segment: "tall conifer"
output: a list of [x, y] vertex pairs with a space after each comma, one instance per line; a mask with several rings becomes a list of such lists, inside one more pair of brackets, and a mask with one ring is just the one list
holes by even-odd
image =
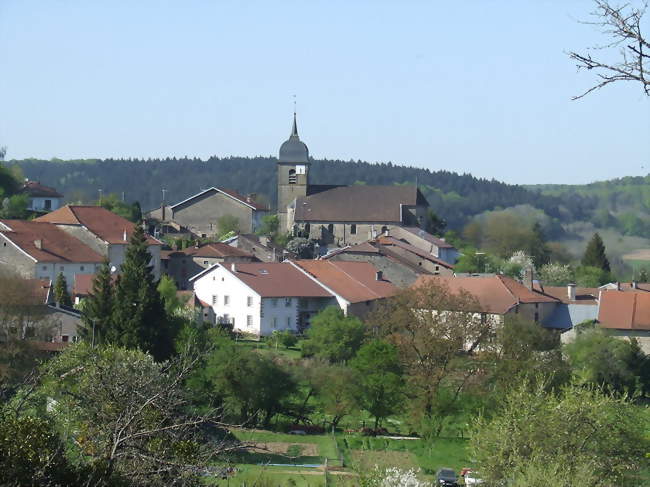
[[55, 282], [53, 291], [56, 302], [61, 305], [71, 307], [72, 305], [72, 301], [67, 289], [67, 282], [63, 274], [59, 273]]
[[90, 295], [84, 300], [83, 313], [83, 317], [84, 327], [81, 331], [83, 337], [88, 341], [94, 344], [99, 344], [107, 342], [115, 341], [118, 335], [112, 325], [113, 301], [113, 285], [108, 260], [104, 260], [98, 272], [93, 279], [93, 286]]
[[587, 246], [581, 262], [583, 266], [595, 267], [603, 270], [610, 273], [610, 265], [608, 260], [603, 242], [599, 234], [595, 233]]
[[163, 360], [169, 357], [173, 351], [173, 337], [170, 321], [166, 314], [163, 301], [157, 289], [157, 284], [150, 265], [151, 255], [148, 251], [146, 236], [141, 226], [137, 225], [135, 230], [131, 237], [115, 288], [112, 322], [114, 331], [117, 336], [111, 338], [111, 342], [130, 348], [138, 348], [152, 354], [156, 360]]

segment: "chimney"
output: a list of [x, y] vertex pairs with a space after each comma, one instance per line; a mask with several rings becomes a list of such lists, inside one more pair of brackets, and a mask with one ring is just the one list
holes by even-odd
[[34, 245], [37, 249], [42, 250], [43, 248], [43, 243], [42, 239], [38, 239], [34, 241]]
[[251, 193], [246, 197], [246, 201], [249, 203], [251, 203], [255, 201], [257, 196], [257, 194], [255, 193]]
[[569, 300], [571, 301], [575, 301], [576, 297], [576, 284], [570, 282], [567, 286], [567, 295]]
[[524, 270], [523, 284], [526, 288], [532, 291], [533, 287], [533, 270], [530, 266]]
[[164, 200], [161, 207], [161, 213], [162, 211], [161, 217], [161, 221], [164, 222], [166, 214], [165, 215], [166, 210]]
[[233, 273], [237, 272], [236, 263], [231, 263], [231, 270]]
[[125, 242], [128, 241], [127, 234], [127, 232], [125, 228], [123, 231], [123, 239]]
[[376, 281], [380, 281], [383, 280], [383, 272], [381, 270], [377, 270], [379, 271], [376, 271]]

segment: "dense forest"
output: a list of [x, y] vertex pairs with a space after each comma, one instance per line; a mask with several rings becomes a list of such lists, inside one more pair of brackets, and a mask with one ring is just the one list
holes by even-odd
[[[18, 165], [26, 177], [55, 187], [66, 195], [66, 200], [87, 202], [97, 200], [100, 188], [104, 194], [116, 193], [129, 201], [139, 201], [144, 211], [160, 206], [164, 187], [167, 202], [177, 202], [210, 186], [230, 188], [245, 194], [254, 193], [273, 206], [276, 198], [275, 159], [270, 157], [245, 158], [241, 157], [216, 158], [212, 157], [207, 160], [185, 158], [107, 160], [77, 160], [65, 161], [56, 159], [49, 161], [31, 159], [6, 162], [9, 166]], [[360, 184], [381, 185], [417, 183], [437, 213], [448, 221], [449, 228], [459, 229], [475, 215], [485, 211], [520, 205], [530, 205], [542, 210], [553, 219], [576, 220], [588, 218], [593, 205], [591, 197], [582, 197], [543, 195], [520, 186], [475, 177], [469, 174], [459, 174], [448, 171], [436, 171], [387, 163], [381, 164], [335, 160], [313, 160], [310, 180], [316, 184]]]

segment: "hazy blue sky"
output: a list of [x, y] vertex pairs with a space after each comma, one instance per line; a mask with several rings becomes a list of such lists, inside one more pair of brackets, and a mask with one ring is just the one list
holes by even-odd
[[300, 133], [314, 157], [384, 161], [462, 172], [516, 183], [579, 182], [646, 173], [650, 171], [650, 101], [635, 84], [612, 86], [575, 103], [569, 99], [594, 82], [593, 73], [578, 73], [563, 51], [585, 47], [603, 40], [595, 28], [578, 24], [594, 7], [590, 0], [432, 1], [241, 1], [118, 1], [58, 1], [0, 0], [0, 145], [8, 145], [8, 158], [74, 158], [259, 155], [274, 154], [289, 133], [293, 94], [297, 95]]

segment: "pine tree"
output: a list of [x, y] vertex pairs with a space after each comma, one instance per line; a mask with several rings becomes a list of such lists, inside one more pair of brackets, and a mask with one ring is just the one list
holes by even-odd
[[105, 260], [101, 266], [93, 281], [93, 285], [91, 293], [84, 301], [83, 310], [83, 320], [84, 326], [81, 331], [82, 336], [93, 344], [99, 344], [109, 341], [114, 341], [117, 336], [117, 334], [112, 326], [113, 300], [113, 285], [108, 260]]
[[581, 262], [583, 266], [596, 267], [610, 273], [610, 265], [606, 255], [604, 244], [599, 234], [596, 232], [588, 244]]
[[71, 307], [72, 305], [72, 301], [67, 289], [67, 282], [63, 274], [59, 273], [55, 282], [54, 289], [53, 289], [55, 300], [59, 305]]
[[166, 313], [163, 301], [157, 289], [157, 283], [152, 272], [152, 268], [149, 264], [151, 257], [149, 253], [145, 233], [139, 224], [131, 237], [115, 288], [110, 341], [128, 348], [138, 348], [152, 354], [156, 360], [163, 360], [169, 357], [173, 351], [173, 334], [171, 328], [171, 322]]

